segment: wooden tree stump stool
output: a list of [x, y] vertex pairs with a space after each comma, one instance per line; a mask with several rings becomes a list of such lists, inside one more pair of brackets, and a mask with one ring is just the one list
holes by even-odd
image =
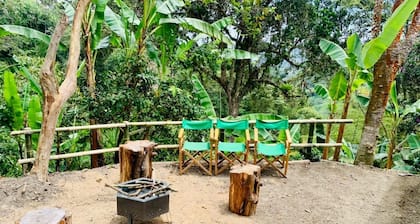
[[261, 170], [260, 166], [248, 164], [244, 165], [239, 164], [232, 167], [230, 171], [230, 178], [229, 201], [229, 210], [234, 213], [245, 216], [249, 216], [255, 214], [258, 201], [260, 184], [260, 180]]
[[153, 149], [157, 144], [148, 140], [139, 140], [137, 141], [128, 141], [126, 144], [120, 145], [119, 150], [120, 174], [120, 182], [124, 182], [126, 181], [143, 177], [152, 178], [152, 163]]
[[34, 210], [27, 213], [15, 224], [70, 224], [72, 223], [71, 218], [71, 214], [66, 214], [66, 211], [62, 209], [58, 208], [41, 208], [43, 209]]

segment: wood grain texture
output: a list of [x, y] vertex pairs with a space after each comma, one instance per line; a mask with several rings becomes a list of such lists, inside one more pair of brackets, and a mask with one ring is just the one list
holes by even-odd
[[255, 165], [248, 164], [246, 165], [237, 165], [233, 166], [230, 172], [230, 178], [229, 201], [229, 210], [234, 213], [245, 216], [249, 216], [255, 214], [259, 196], [260, 181], [261, 171], [260, 167]]
[[139, 140], [137, 141], [128, 141], [126, 144], [120, 145], [119, 151], [120, 165], [120, 182], [124, 182], [126, 181], [143, 177], [152, 178], [152, 170], [153, 172], [152, 163], [153, 149], [157, 144], [148, 140]]

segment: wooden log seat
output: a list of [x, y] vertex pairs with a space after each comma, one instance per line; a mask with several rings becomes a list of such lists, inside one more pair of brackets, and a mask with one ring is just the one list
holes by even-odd
[[19, 221], [15, 222], [17, 224], [71, 224], [72, 222], [71, 218], [71, 214], [60, 208], [56, 208], [46, 207], [48, 208], [44, 208], [27, 212]]
[[120, 174], [120, 182], [124, 182], [126, 181], [143, 177], [148, 178], [152, 178], [152, 163], [153, 149], [157, 144], [151, 141], [147, 140], [138, 140], [136, 141], [128, 141], [126, 144], [120, 145], [119, 150]]
[[229, 210], [234, 213], [245, 216], [249, 216], [255, 214], [258, 201], [260, 184], [261, 168], [256, 165], [247, 164], [247, 165], [240, 164], [232, 167], [230, 171], [230, 178], [229, 201]]

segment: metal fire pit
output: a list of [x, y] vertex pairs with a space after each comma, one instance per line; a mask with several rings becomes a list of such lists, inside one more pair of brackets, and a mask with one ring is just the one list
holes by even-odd
[[143, 221], [152, 219], [165, 213], [169, 212], [169, 196], [170, 190], [169, 185], [161, 181], [145, 178], [139, 178], [118, 184], [116, 187], [120, 189], [117, 194], [117, 214], [128, 218], [128, 223], [132, 224], [134, 220], [138, 220]]

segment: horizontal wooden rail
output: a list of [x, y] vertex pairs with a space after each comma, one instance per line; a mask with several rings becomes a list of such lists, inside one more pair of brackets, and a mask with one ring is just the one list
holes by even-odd
[[[60, 127], [56, 128], [56, 132], [74, 131], [79, 130], [89, 130], [96, 129], [115, 128], [122, 128], [127, 126], [127, 123], [114, 123], [110, 124], [104, 124], [88, 125], [82, 126], [64, 127]], [[16, 135], [29, 134], [38, 133], [42, 130], [40, 129], [35, 129], [25, 128], [24, 130], [16, 131], [12, 131], [11, 134], [12, 136]]]
[[[83, 126], [63, 127], [56, 128], [56, 132], [74, 131], [81, 130], [103, 129], [108, 128], [123, 128], [127, 129], [131, 126], [141, 126], [145, 127], [149, 126], [170, 125], [180, 125], [183, 123], [180, 121], [162, 121], [140, 122], [130, 122], [126, 121], [122, 123], [105, 124], [87, 125]], [[51, 155], [49, 159], [54, 160], [99, 154], [110, 152], [115, 152], [119, 150], [117, 146], [116, 148], [111, 148], [94, 150], [71, 153], [55, 155]], [[289, 124], [342, 124], [351, 123], [354, 121], [351, 119], [298, 119], [296, 120], [289, 120]], [[291, 147], [297, 148], [314, 147], [333, 147], [342, 146], [342, 143], [292, 143]], [[28, 137], [28, 142], [31, 142], [30, 139], [31, 134], [40, 132], [40, 129], [35, 129], [25, 128], [24, 130], [16, 131], [12, 131], [11, 134], [12, 136], [21, 135], [25, 135], [26, 140]], [[159, 145], [154, 148], [158, 149], [174, 149], [178, 148], [178, 144], [168, 144], [166, 145]], [[33, 163], [35, 160], [35, 158], [25, 158], [17, 160], [19, 164]], [[250, 120], [249, 123], [254, 124], [256, 120]]]
[[[104, 124], [88, 125], [82, 126], [64, 127], [60, 127], [56, 128], [56, 132], [74, 131], [79, 130], [105, 129], [106, 128], [123, 128], [129, 126], [147, 126], [170, 125], [180, 125], [183, 123], [180, 121], [162, 121], [140, 122], [129, 122], [128, 121], [121, 123]], [[341, 123], [353, 123], [353, 119], [297, 119], [295, 120], [289, 120], [289, 124], [315, 124], [320, 123], [324, 124]], [[14, 131], [11, 132], [10, 135], [14, 136], [16, 135], [20, 135], [38, 133], [42, 130], [36, 129], [25, 128], [24, 130]], [[249, 123], [254, 124], [256, 120], [250, 120]]]
[[[54, 160], [70, 158], [78, 157], [82, 156], [86, 156], [105, 153], [118, 151], [120, 149], [117, 147], [113, 148], [111, 148], [94, 150], [63, 154], [55, 155], [51, 155], [50, 160]], [[292, 142], [291, 147], [297, 148], [310, 147], [331, 147], [342, 146], [342, 143], [293, 143]], [[156, 149], [176, 149], [178, 148], [178, 144], [169, 144], [165, 145], [158, 145], [154, 148]], [[34, 163], [35, 159], [36, 158], [28, 158], [26, 159], [20, 159], [18, 160], [18, 164]]]
[[342, 143], [293, 143], [292, 142], [291, 147], [297, 148], [314, 147], [333, 147], [342, 146]]
[[[54, 160], [70, 158], [78, 157], [83, 156], [87, 156], [92, 155], [119, 151], [119, 147], [116, 147], [112, 148], [102, 149], [86, 151], [71, 153], [62, 154], [56, 155], [52, 155], [50, 156], [50, 160]], [[173, 149], [178, 148], [178, 144], [170, 144], [168, 145], [159, 145], [154, 148], [156, 149]], [[18, 164], [34, 163], [35, 159], [36, 158], [27, 158], [25, 159], [20, 159], [18, 160]]]

